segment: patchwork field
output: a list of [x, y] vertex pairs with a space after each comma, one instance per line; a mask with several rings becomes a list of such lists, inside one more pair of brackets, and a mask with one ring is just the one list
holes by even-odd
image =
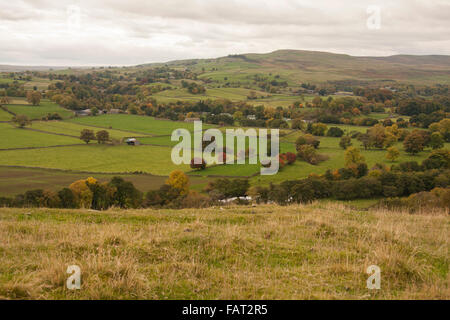
[[[224, 88], [207, 87], [205, 94], [191, 94], [185, 89], [181, 88], [161, 91], [152, 96], [159, 102], [175, 102], [180, 100], [191, 101], [200, 101], [209, 99], [214, 100], [226, 99], [232, 101], [244, 101], [249, 104], [254, 105], [261, 105], [275, 107], [281, 106], [283, 107], [287, 107], [291, 105], [296, 101], [301, 101], [301, 97], [296, 95], [280, 94], [270, 94], [256, 89], [238, 88], [230, 88], [222, 87]], [[311, 95], [304, 95], [304, 102], [310, 102], [315, 97]], [[246, 98], [250, 95], [250, 92], [254, 92], [258, 98], [250, 100]]]
[[16, 115], [25, 115], [32, 119], [40, 119], [48, 114], [58, 113], [62, 118], [68, 118], [73, 116], [73, 112], [69, 110], [65, 109], [50, 101], [46, 100], [41, 100], [40, 104], [39, 106], [35, 106], [27, 104], [10, 104], [3, 106]]
[[[95, 126], [113, 129], [123, 130], [137, 133], [155, 135], [171, 135], [174, 130], [181, 128], [187, 129], [193, 132], [194, 126], [192, 123], [181, 122], [177, 122], [166, 120], [162, 120], [144, 116], [120, 114], [115, 115], [104, 115], [92, 117], [80, 117], [71, 119], [70, 121], [78, 124]], [[204, 130], [213, 126], [208, 125], [203, 125]]]
[[122, 139], [128, 137], [136, 137], [136, 133], [126, 131], [94, 127], [87, 125], [82, 125], [74, 122], [64, 121], [34, 121], [31, 128], [34, 129], [44, 131], [49, 133], [69, 135], [77, 138], [80, 136], [80, 132], [84, 129], [92, 130], [96, 132], [101, 130], [105, 130], [109, 132], [110, 138], [117, 139]]
[[29, 129], [17, 128], [8, 123], [0, 123], [0, 149], [24, 148], [33, 147], [44, 147], [62, 145], [70, 145], [83, 143], [81, 140], [71, 137], [47, 134], [48, 133], [37, 132]]
[[[0, 298], [9, 299], [267, 299], [450, 299], [448, 287], [449, 258], [448, 253], [450, 220], [447, 214], [429, 215], [382, 211], [364, 211], [352, 210], [338, 204], [317, 203], [312, 205], [280, 207], [271, 205], [252, 207], [237, 207], [173, 210], [111, 210], [100, 212], [82, 210], [38, 209], [0, 209], [0, 241], [2, 245], [0, 259]], [[81, 268], [81, 290], [66, 290], [67, 266], [75, 264]], [[368, 290], [366, 284], [368, 277], [366, 270], [372, 264], [381, 268], [381, 290]]]
[[12, 165], [32, 167], [51, 168], [80, 171], [115, 173], [131, 173], [136, 171], [149, 173], [157, 175], [167, 175], [173, 170], [178, 169], [188, 171], [189, 165], [174, 165], [171, 160], [171, 149], [166, 147], [148, 146], [140, 146], [134, 147], [125, 145], [115, 146], [92, 144], [87, 146], [73, 146], [43, 149], [23, 150], [11, 150], [1, 151], [0, 156], [0, 165]]

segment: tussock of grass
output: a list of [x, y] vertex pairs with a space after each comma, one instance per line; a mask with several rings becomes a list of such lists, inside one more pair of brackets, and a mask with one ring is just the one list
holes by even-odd
[[[34, 209], [0, 209], [0, 298], [15, 299], [271, 299], [449, 299], [448, 280], [449, 257], [448, 252], [449, 216], [445, 213], [432, 215], [382, 211], [355, 211], [341, 204], [317, 203], [312, 205], [281, 207], [270, 205], [254, 207], [235, 207], [175, 210], [111, 210], [103, 212], [80, 210]], [[82, 273], [82, 290], [71, 291], [65, 288], [67, 266], [73, 264], [80, 265]], [[381, 290], [367, 290], [365, 269], [373, 263], [381, 268]]]

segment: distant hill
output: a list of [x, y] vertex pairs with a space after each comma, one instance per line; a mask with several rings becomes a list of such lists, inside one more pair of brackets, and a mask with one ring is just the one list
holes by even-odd
[[40, 71], [59, 70], [63, 70], [69, 68], [66, 66], [67, 67], [55, 66], [29, 66], [9, 65], [0, 65], [0, 72], [12, 72], [33, 71]]
[[417, 56], [413, 55], [397, 55], [385, 57], [362, 57], [314, 51], [292, 50], [279, 50], [265, 54], [253, 54], [255, 53], [232, 55], [214, 59], [198, 59], [171, 61], [166, 63], [152, 64], [146, 64], [138, 67], [149, 67], [165, 65], [176, 67], [189, 68], [197, 72], [204, 72], [200, 77], [214, 79], [218, 78], [245, 79], [246, 75], [266, 73], [278, 74], [288, 80], [295, 82], [312, 81], [316, 82], [345, 80], [374, 81], [392, 80], [404, 82], [431, 83], [450, 83], [450, 56], [436, 55]]

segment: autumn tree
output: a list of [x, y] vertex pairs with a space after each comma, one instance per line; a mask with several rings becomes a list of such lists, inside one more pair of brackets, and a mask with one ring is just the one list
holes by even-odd
[[26, 97], [28, 102], [35, 106], [39, 105], [40, 103], [41, 97], [41, 93], [38, 91], [28, 91]]
[[105, 130], [101, 130], [96, 133], [96, 138], [99, 144], [103, 144], [109, 141], [109, 132]]
[[429, 143], [429, 146], [433, 149], [439, 149], [443, 147], [444, 145], [444, 140], [442, 136], [439, 132], [433, 132], [431, 135]]
[[392, 161], [393, 163], [400, 155], [400, 153], [398, 149], [394, 147], [389, 147], [388, 149], [387, 147], [387, 152], [386, 157], [387, 159]]
[[88, 184], [92, 184], [97, 183], [97, 180], [91, 177], [88, 178], [76, 181], [69, 186], [69, 188], [73, 193], [75, 197], [75, 203], [76, 201], [78, 207], [85, 208], [89, 209], [91, 206], [93, 198], [93, 193], [89, 187]]
[[184, 195], [188, 194], [189, 190], [189, 179], [187, 175], [183, 172], [180, 170], [175, 170], [170, 173], [168, 180], [167, 178], [166, 184], [167, 184], [173, 188], [180, 190], [180, 195]]
[[340, 140], [339, 145], [341, 148], [345, 150], [346, 149], [352, 145], [351, 138], [350, 136], [343, 136]]
[[378, 124], [374, 126], [367, 130], [372, 147], [373, 146], [376, 148], [380, 148], [380, 149], [384, 148], [385, 144], [386, 133], [385, 132], [385, 128], [382, 124]]
[[14, 124], [16, 126], [20, 128], [25, 128], [23, 127], [31, 125], [31, 120], [25, 115], [18, 115], [14, 117], [13, 117], [12, 121]]
[[355, 168], [360, 164], [365, 162], [365, 159], [363, 155], [361, 155], [360, 151], [358, 148], [352, 147], [348, 147], [345, 153], [345, 166], [348, 168]]
[[425, 142], [424, 137], [419, 131], [420, 130], [414, 130], [408, 135], [406, 137], [403, 143], [406, 152], [410, 153], [411, 154], [416, 154], [422, 151], [423, 151]]
[[[437, 123], [437, 127], [438, 131], [439, 131], [446, 142], [450, 142], [450, 119], [448, 118], [444, 118], [446, 119], [443, 119]], [[436, 125], [433, 124], [432, 126], [436, 126]], [[430, 128], [431, 130], [431, 125]]]
[[88, 144], [91, 140], [95, 140], [96, 138], [96, 136], [93, 130], [85, 129], [83, 129], [80, 134], [80, 139]]
[[295, 119], [293, 120], [292, 120], [291, 124], [291, 128], [294, 129], [303, 130], [305, 127], [305, 122], [301, 119]]
[[326, 124], [322, 123], [315, 123], [310, 126], [310, 133], [316, 136], [323, 136], [326, 134], [327, 130], [328, 129]]

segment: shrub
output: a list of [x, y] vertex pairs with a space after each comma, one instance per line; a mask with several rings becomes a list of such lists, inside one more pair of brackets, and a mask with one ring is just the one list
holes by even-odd
[[327, 132], [327, 136], [332, 137], [342, 137], [344, 133], [344, 131], [338, 127], [331, 127]]
[[323, 136], [326, 134], [327, 130], [327, 125], [326, 125], [323, 123], [315, 123], [310, 126], [309, 134], [310, 133], [316, 136]]
[[299, 151], [299, 147], [303, 145], [310, 145], [314, 147], [316, 149], [318, 148], [320, 144], [320, 140], [309, 134], [307, 134], [297, 138], [296, 143], [296, 150]]
[[286, 155], [287, 160], [288, 164], [293, 164], [296, 160], [296, 156], [295, 154], [291, 152], [287, 152]]
[[352, 145], [351, 138], [350, 136], [343, 136], [340, 140], [339, 145], [341, 148], [345, 150], [346, 149]]

